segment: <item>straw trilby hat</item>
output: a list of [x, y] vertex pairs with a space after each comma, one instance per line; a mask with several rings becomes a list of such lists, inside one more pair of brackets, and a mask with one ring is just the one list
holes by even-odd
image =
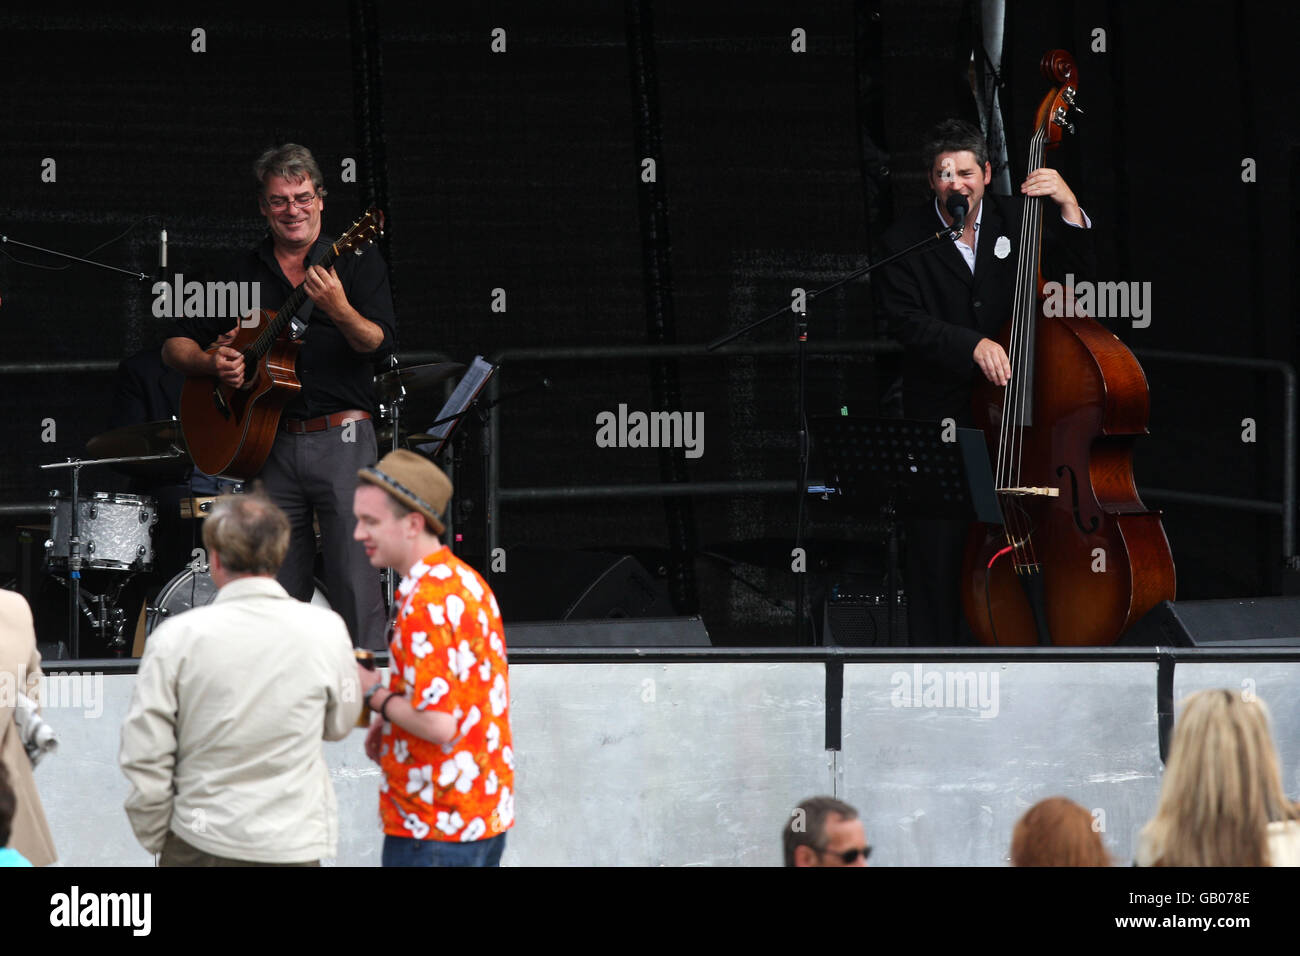
[[360, 480], [376, 485], [410, 508], [424, 515], [436, 534], [442, 535], [446, 528], [438, 516], [445, 511], [453, 491], [453, 485], [441, 469], [428, 459], [412, 451], [401, 449], [387, 453], [375, 466], [360, 469], [357, 474]]

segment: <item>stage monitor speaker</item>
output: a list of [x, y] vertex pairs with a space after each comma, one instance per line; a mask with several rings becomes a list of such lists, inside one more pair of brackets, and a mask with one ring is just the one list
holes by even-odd
[[670, 617], [675, 613], [665, 589], [634, 557], [606, 553], [523, 548], [512, 548], [507, 553], [506, 571], [492, 575], [492, 586], [506, 622]]
[[821, 635], [823, 644], [850, 647], [908, 646], [907, 612], [906, 603], [901, 601], [895, 609], [894, 634], [891, 642], [888, 621], [888, 607], [884, 597], [872, 595], [836, 598], [825, 601], [823, 607]]
[[523, 647], [569, 648], [574, 647], [709, 647], [711, 643], [706, 627], [700, 617], [656, 619], [616, 619], [506, 624], [506, 642], [508, 650]]
[[1300, 597], [1262, 597], [1252, 598], [1176, 602], [1161, 602], [1124, 634], [1117, 643], [1121, 646], [1226, 647], [1237, 646], [1300, 647]]

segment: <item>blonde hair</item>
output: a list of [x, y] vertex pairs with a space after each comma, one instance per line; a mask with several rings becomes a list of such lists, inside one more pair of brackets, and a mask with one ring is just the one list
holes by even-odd
[[1139, 834], [1147, 863], [1162, 866], [1270, 866], [1267, 835], [1269, 822], [1300, 819], [1300, 809], [1290, 802], [1283, 791], [1278, 758], [1272, 741], [1267, 707], [1256, 697], [1248, 700], [1228, 689], [1199, 691], [1186, 699], [1176, 726], [1156, 813]]
[[224, 495], [219, 498], [204, 523], [202, 531], [203, 542], [209, 553], [216, 552], [227, 571], [237, 574], [275, 575], [283, 562], [289, 545], [290, 527], [287, 516], [263, 493], [255, 492], [250, 494]]

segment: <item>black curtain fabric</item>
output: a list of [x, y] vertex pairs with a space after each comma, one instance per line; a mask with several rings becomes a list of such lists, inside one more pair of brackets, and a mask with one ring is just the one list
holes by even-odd
[[[975, 115], [970, 83], [976, 5], [961, 0], [708, 3], [355, 3], [320, 3], [307, 14], [253, 4], [179, 5], [138, 17], [82, 2], [0, 14], [0, 70], [3, 74], [0, 233], [150, 275], [147, 282], [5, 244], [0, 262], [5, 378], [0, 501], [32, 501], [66, 482], [36, 466], [85, 453], [85, 441], [108, 427], [114, 375], [80, 365], [112, 361], [161, 341], [169, 322], [152, 315], [157, 231], [169, 231], [169, 272], [201, 280], [261, 235], [250, 163], [265, 146], [292, 140], [313, 148], [327, 179], [326, 230], [338, 234], [376, 196], [384, 202], [403, 351], [440, 351], [458, 360], [532, 347], [704, 343], [865, 262], [889, 215], [924, 195], [920, 135], [938, 117]], [[1114, 2], [1009, 3], [1003, 93], [1014, 183], [1021, 180], [1033, 112], [1046, 89], [1036, 63], [1053, 46], [1075, 53], [1085, 117], [1052, 162], [1062, 169], [1097, 225], [1101, 279], [1152, 283], [1151, 325], [1111, 324], [1130, 347], [1294, 362], [1296, 347], [1296, 112], [1282, 44], [1294, 34], [1294, 14], [1266, 3], [1152, 5]], [[795, 481], [795, 378], [792, 354], [715, 359], [508, 362], [506, 388], [548, 375], [554, 388], [502, 411], [500, 458], [503, 487], [654, 481], [669, 478]], [[662, 499], [506, 505], [500, 515], [502, 543], [634, 552], [700, 607], [717, 638], [777, 642], [788, 634], [794, 494], [696, 500], [693, 508], [667, 507]], [[1152, 435], [1137, 446], [1140, 485], [1278, 500], [1284, 466], [1281, 376], [1254, 369], [1183, 364], [1144, 359], [1152, 394]], [[1278, 519], [1152, 499], [1165, 509], [1183, 599], [1268, 593], [1281, 587]], [[879, 593], [882, 547], [872, 516], [813, 501], [810, 532], [819, 589], [857, 574], [854, 587]], [[598, 413], [653, 409], [662, 395], [705, 418], [703, 455], [666, 468], [658, 450], [596, 446]], [[869, 415], [889, 410], [894, 361], [858, 353], [811, 358], [811, 413]], [[860, 283], [816, 302], [810, 341], [821, 348], [879, 337], [868, 286]], [[788, 319], [761, 329], [750, 342], [791, 343]], [[117, 488], [111, 472], [85, 471], [83, 489]], [[438, 398], [416, 400], [414, 420], [431, 420]], [[681, 567], [684, 541], [697, 553], [692, 574]], [[645, 17], [654, 75], [644, 72]], [[1243, 418], [1255, 422], [1255, 442], [1242, 442]], [[470, 511], [466, 545], [481, 548]], [[79, 367], [35, 371], [51, 361]]]

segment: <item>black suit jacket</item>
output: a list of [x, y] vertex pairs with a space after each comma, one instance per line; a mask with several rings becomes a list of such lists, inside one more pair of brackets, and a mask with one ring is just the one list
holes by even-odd
[[[936, 420], [952, 417], [961, 425], [971, 424], [971, 392], [980, 371], [973, 361], [973, 350], [982, 337], [995, 338], [1012, 313], [1019, 251], [1023, 200], [984, 194], [974, 274], [950, 240], [880, 269], [876, 283], [891, 333], [904, 345], [903, 378], [904, 415], [910, 419]], [[1062, 279], [1067, 271], [1090, 279], [1093, 273], [1092, 232], [1062, 223], [1058, 207], [1048, 199], [1043, 206], [1044, 235], [1042, 255], [1044, 277]], [[890, 255], [943, 228], [932, 199], [900, 216], [882, 239], [883, 251]], [[996, 255], [1000, 243], [1008, 252], [1003, 258]]]

